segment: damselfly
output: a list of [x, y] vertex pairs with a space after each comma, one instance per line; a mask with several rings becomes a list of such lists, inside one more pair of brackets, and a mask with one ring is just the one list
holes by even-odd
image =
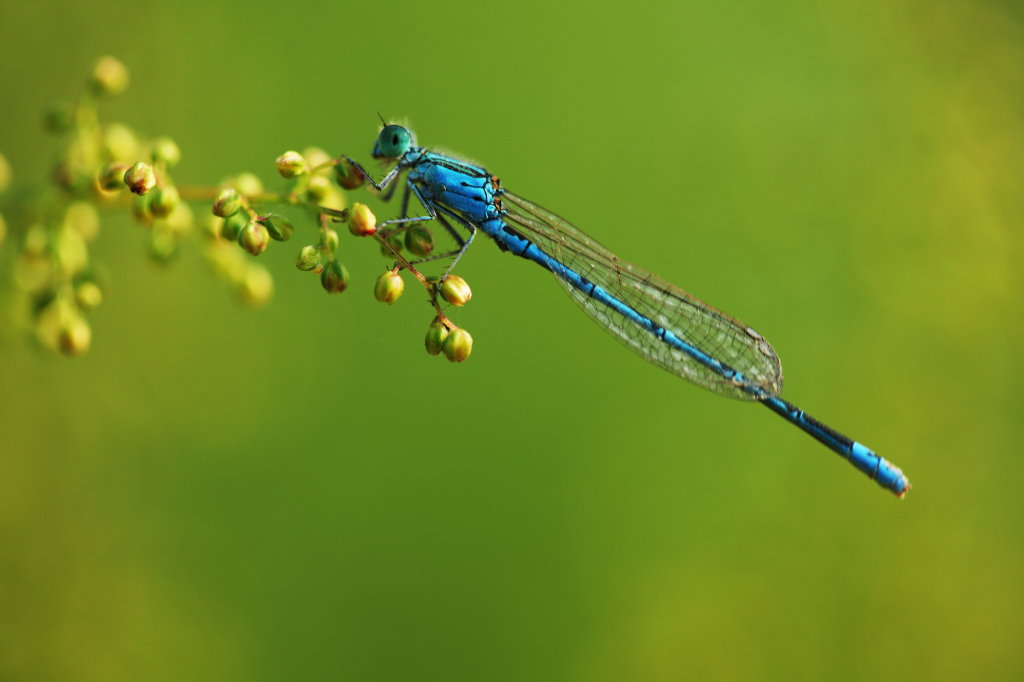
[[[648, 272], [622, 260], [580, 230], [548, 210], [501, 187], [499, 179], [480, 166], [417, 146], [413, 133], [402, 125], [384, 125], [373, 148], [372, 156], [395, 164], [379, 183], [357, 163], [344, 157], [381, 192], [405, 172], [404, 190], [400, 215], [380, 225], [403, 225], [419, 221], [438, 221], [456, 241], [458, 249], [448, 254], [452, 260], [444, 275], [448, 275], [480, 230], [494, 240], [500, 249], [532, 261], [551, 272], [589, 316], [641, 357], [700, 386], [729, 397], [759, 402], [832, 449], [883, 487], [902, 497], [910, 486], [902, 471], [863, 445], [822, 424], [778, 395], [783, 385], [779, 357], [765, 339], [752, 328]], [[414, 196], [428, 215], [408, 216], [410, 196]], [[453, 221], [469, 233], [464, 239], [452, 225]], [[390, 198], [398, 183], [384, 198]]]

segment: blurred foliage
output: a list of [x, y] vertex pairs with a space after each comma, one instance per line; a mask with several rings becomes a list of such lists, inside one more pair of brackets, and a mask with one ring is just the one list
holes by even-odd
[[[131, 119], [142, 133], [172, 135], [183, 151], [174, 177], [205, 185], [247, 168], [271, 182], [278, 153], [313, 145], [368, 161], [378, 112], [409, 116], [422, 144], [465, 151], [500, 176], [504, 185], [559, 212], [617, 252], [745, 320], [773, 341], [787, 372], [785, 396], [904, 467], [916, 488], [898, 503], [806, 436], [759, 408], [718, 398], [646, 365], [605, 337], [543, 272], [480, 241], [459, 265], [474, 298], [452, 315], [474, 333], [473, 356], [458, 367], [423, 353], [430, 312], [411, 290], [391, 307], [374, 301], [374, 283], [386, 264], [374, 243], [343, 236], [340, 249], [352, 276], [345, 296], [327, 297], [294, 268], [294, 250], [272, 248], [260, 257], [276, 277], [275, 302], [258, 312], [238, 307], [189, 251], [170, 269], [154, 269], [132, 220], [111, 215], [96, 255], [111, 273], [88, 355], [71, 361], [36, 352], [6, 321], [0, 329], [0, 680], [357, 680], [1020, 679], [1024, 673], [1023, 565], [1020, 361], [1024, 127], [1024, 18], [1017, 3], [990, 1], [643, 3], [605, 9], [572, 4], [118, 3], [5, 4], [0, 17], [0, 149], [10, 162], [12, 187], [49, 174], [53, 159], [40, 125], [45, 104], [74, 90], [98, 55], [116, 54], [131, 66], [131, 87], [109, 106], [112, 120]], [[392, 214], [366, 197], [381, 220]]]

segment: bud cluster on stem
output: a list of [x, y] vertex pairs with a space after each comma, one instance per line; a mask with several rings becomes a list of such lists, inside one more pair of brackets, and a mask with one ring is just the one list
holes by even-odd
[[[31, 305], [34, 336], [44, 347], [69, 355], [79, 355], [89, 349], [94, 336], [87, 317], [104, 303], [108, 285], [90, 251], [100, 232], [100, 209], [128, 208], [141, 228], [146, 255], [156, 263], [167, 265], [189, 250], [182, 247], [196, 241], [213, 271], [230, 285], [241, 302], [259, 306], [270, 300], [275, 283], [261, 256], [303, 230], [303, 221], [316, 232], [299, 246], [293, 262], [298, 270], [318, 275], [320, 288], [333, 295], [347, 290], [351, 273], [338, 257], [343, 250], [339, 231], [359, 237], [373, 237], [389, 264], [372, 285], [374, 299], [392, 306], [404, 295], [406, 281], [417, 280], [427, 293], [432, 319], [423, 342], [427, 352], [460, 363], [472, 354], [473, 336], [449, 320], [444, 311], [465, 306], [473, 295], [468, 283], [456, 274], [429, 278], [416, 268], [426, 262], [440, 262], [430, 224], [421, 220], [380, 222], [367, 203], [348, 204], [345, 192], [361, 188], [369, 179], [364, 170], [344, 156], [332, 156], [318, 147], [284, 151], [273, 158], [277, 181], [286, 184], [280, 191], [267, 190], [256, 173], [244, 172], [227, 177], [212, 187], [180, 186], [171, 175], [183, 158], [181, 147], [171, 137], [144, 138], [124, 123], [100, 121], [99, 103], [126, 90], [130, 80], [127, 68], [112, 56], [97, 60], [78, 99], [51, 104], [44, 114], [44, 128], [58, 137], [60, 153], [48, 183], [54, 187], [52, 206], [19, 205], [18, 199], [4, 203], [0, 221], [0, 249], [13, 248], [14, 285]], [[12, 173], [6, 158], [0, 153], [0, 194], [8, 188]], [[192, 207], [201, 204], [206, 218], [197, 220]]]

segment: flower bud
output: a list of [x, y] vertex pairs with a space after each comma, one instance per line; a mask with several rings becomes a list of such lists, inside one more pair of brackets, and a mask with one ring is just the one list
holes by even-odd
[[129, 80], [128, 70], [122, 62], [112, 56], [104, 56], [98, 60], [93, 69], [90, 81], [90, 87], [96, 95], [116, 95], [123, 91], [127, 88]]
[[129, 167], [126, 163], [118, 162], [108, 164], [101, 168], [97, 179], [97, 183], [100, 188], [107, 191], [115, 191], [125, 186], [124, 178], [125, 174]]
[[148, 254], [153, 261], [160, 265], [165, 265], [169, 263], [179, 256], [180, 252], [180, 244], [174, 233], [169, 230], [156, 227], [149, 233]]
[[459, 276], [450, 274], [445, 279], [440, 288], [440, 292], [443, 298], [453, 305], [460, 307], [466, 304], [472, 298], [472, 292], [467, 282]]
[[65, 223], [54, 235], [51, 244], [52, 252], [56, 263], [62, 272], [70, 274], [78, 273], [85, 269], [89, 261], [89, 255], [87, 245], [81, 234]]
[[246, 211], [238, 211], [225, 219], [221, 227], [221, 238], [230, 241], [236, 241], [243, 229], [248, 225], [250, 217]]
[[180, 239], [188, 235], [191, 231], [194, 225], [194, 215], [192, 210], [188, 204], [183, 202], [179, 202], [172, 212], [166, 218], [164, 224], [165, 228], [171, 231]]
[[78, 284], [74, 289], [76, 303], [82, 310], [91, 310], [97, 308], [102, 302], [103, 296], [102, 291], [98, 285], [92, 281], [86, 280]]
[[348, 160], [341, 160], [335, 167], [335, 178], [338, 185], [345, 189], [352, 190], [359, 188], [364, 184], [365, 178], [362, 173], [358, 170]]
[[338, 248], [339, 242], [339, 237], [337, 232], [331, 228], [327, 228], [323, 231], [320, 244], [323, 250], [327, 253], [333, 253]]
[[149, 224], [153, 219], [153, 215], [150, 209], [151, 195], [138, 196], [133, 198], [132, 207], [132, 212], [137, 221]]
[[375, 234], [377, 229], [376, 224], [376, 218], [367, 205], [360, 203], [355, 203], [349, 210], [349, 228], [352, 234], [358, 236], [369, 236]]
[[307, 163], [304, 157], [296, 151], [287, 151], [275, 159], [275, 162], [278, 173], [283, 177], [289, 179], [302, 175], [308, 171]]
[[251, 262], [237, 284], [237, 292], [242, 303], [254, 307], [262, 306], [269, 301], [273, 293], [273, 279], [269, 271], [265, 267]]
[[322, 175], [313, 175], [308, 179], [305, 190], [305, 196], [307, 200], [313, 203], [319, 203], [331, 194], [332, 188], [328, 179]]
[[447, 359], [454, 363], [462, 362], [470, 356], [472, 349], [473, 340], [470, 334], [466, 330], [459, 328], [454, 328], [445, 338], [442, 345], [442, 349]]
[[302, 155], [307, 162], [310, 168], [315, 168], [331, 161], [331, 156], [325, 151], [319, 147], [311, 146], [303, 150]]
[[128, 162], [138, 157], [139, 153], [139, 144], [136, 136], [132, 129], [120, 123], [112, 123], [103, 127], [102, 149], [114, 160], [122, 162]]
[[250, 172], [243, 172], [232, 179], [229, 185], [233, 187], [244, 197], [252, 197], [263, 193], [263, 186], [261, 180], [254, 174]]
[[241, 208], [242, 202], [241, 198], [236, 189], [230, 187], [222, 190], [218, 195], [213, 204], [212, 209], [213, 215], [223, 218], [226, 218], [236, 213]]
[[396, 234], [390, 234], [385, 238], [388, 245], [381, 244], [380, 250], [382, 255], [387, 258], [391, 258], [401, 253], [403, 247], [402, 238]]
[[424, 343], [427, 352], [431, 355], [438, 355], [442, 350], [445, 339], [450, 333], [448, 329], [440, 320], [435, 318], [435, 319], [428, 329]]
[[44, 114], [44, 128], [48, 131], [54, 133], [62, 133], [70, 130], [74, 122], [74, 116], [72, 107], [68, 102], [61, 100], [55, 100], [49, 104]]
[[180, 201], [179, 191], [173, 186], [167, 186], [165, 187], [158, 187], [153, 193], [150, 205], [150, 209], [154, 217], [160, 218], [164, 218], [170, 215], [177, 207]]
[[340, 293], [346, 289], [349, 281], [349, 274], [346, 268], [342, 264], [337, 261], [332, 261], [325, 266], [321, 276], [321, 283], [323, 288], [329, 293]]
[[242, 230], [238, 238], [239, 244], [252, 255], [257, 256], [266, 250], [270, 240], [270, 236], [266, 227], [258, 222], [254, 221], [250, 221]]
[[277, 241], [288, 241], [294, 232], [294, 227], [291, 222], [280, 216], [267, 216], [259, 219], [259, 221], [267, 230], [271, 238]]
[[60, 327], [58, 341], [59, 349], [65, 354], [71, 356], [81, 355], [88, 350], [91, 342], [91, 329], [88, 324], [80, 315], [71, 314]]
[[377, 300], [389, 304], [393, 304], [402, 294], [404, 290], [404, 281], [401, 275], [397, 272], [390, 270], [381, 274], [375, 284], [374, 291], [374, 295]]
[[156, 179], [155, 174], [152, 168], [149, 164], [140, 161], [128, 168], [123, 177], [125, 183], [129, 188], [132, 193], [139, 195], [145, 194], [156, 185]]
[[100, 219], [96, 208], [92, 203], [84, 201], [75, 201], [68, 205], [64, 218], [65, 225], [74, 230], [87, 242], [92, 242], [98, 235], [100, 227]]
[[424, 258], [430, 255], [434, 247], [433, 238], [431, 232], [426, 228], [418, 225], [414, 225], [407, 230], [405, 240], [406, 247], [410, 252], [418, 257]]
[[224, 220], [211, 214], [202, 222], [202, 231], [204, 236], [209, 238], [216, 239], [220, 236]]
[[257, 264], [249, 262], [235, 245], [221, 239], [212, 239], [205, 244], [203, 250], [203, 256], [219, 278], [236, 283], [242, 279], [248, 266]]
[[320, 265], [320, 253], [318, 248], [312, 245], [306, 245], [301, 248], [296, 257], [295, 262], [297, 269], [304, 271], [310, 271]]
[[169, 167], [177, 165], [181, 157], [181, 152], [179, 146], [170, 137], [160, 137], [153, 142], [152, 153], [152, 158], [154, 163], [162, 163]]
[[346, 207], [346, 203], [345, 195], [337, 188], [330, 184], [329, 180], [324, 176], [318, 176], [323, 178], [326, 183], [323, 196], [315, 202], [320, 206], [338, 211], [342, 211]]
[[81, 187], [80, 179], [73, 164], [66, 159], [62, 159], [55, 164], [52, 173], [52, 179], [55, 185], [60, 188], [69, 192], [74, 192]]
[[0, 193], [6, 190], [10, 183], [12, 173], [10, 166], [5, 156], [0, 152]]

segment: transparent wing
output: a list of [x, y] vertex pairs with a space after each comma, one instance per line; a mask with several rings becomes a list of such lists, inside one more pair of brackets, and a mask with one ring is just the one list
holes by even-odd
[[[753, 329], [645, 270], [624, 261], [563, 219], [534, 203], [506, 191], [501, 197], [507, 225], [520, 232], [543, 250], [695, 348], [742, 373], [749, 384], [754, 384], [769, 396], [777, 395], [782, 389], [782, 366], [772, 347]], [[752, 400], [760, 397], [727, 379], [684, 352], [672, 347], [610, 308], [596, 301], [559, 279], [565, 289], [593, 319], [641, 357], [679, 376], [715, 392], [738, 399]]]

